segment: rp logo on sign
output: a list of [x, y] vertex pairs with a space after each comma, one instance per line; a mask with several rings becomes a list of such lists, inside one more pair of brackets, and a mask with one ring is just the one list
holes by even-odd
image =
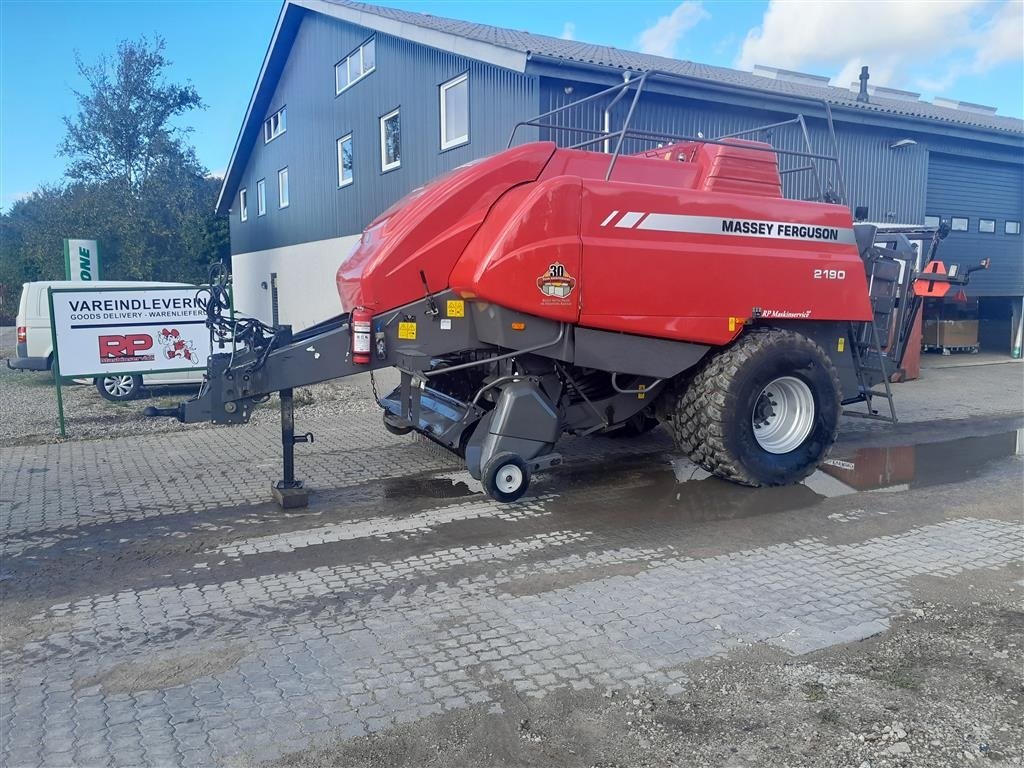
[[153, 338], [148, 334], [128, 334], [126, 335], [104, 335], [98, 337], [100, 361], [104, 363], [135, 362], [150, 361], [154, 359], [153, 355], [142, 354], [153, 347]]

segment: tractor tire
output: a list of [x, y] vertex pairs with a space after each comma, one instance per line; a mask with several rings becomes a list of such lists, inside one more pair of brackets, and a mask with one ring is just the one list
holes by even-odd
[[796, 332], [772, 328], [751, 329], [734, 344], [710, 356], [680, 394], [667, 420], [678, 446], [698, 465], [722, 478], [747, 486], [776, 486], [797, 483], [812, 473], [827, 455], [836, 438], [841, 407], [840, 384], [836, 370], [826, 352], [813, 341]]

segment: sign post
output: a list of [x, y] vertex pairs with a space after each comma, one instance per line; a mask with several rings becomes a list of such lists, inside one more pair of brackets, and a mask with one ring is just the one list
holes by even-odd
[[64, 239], [64, 254], [67, 280], [87, 282], [101, 280], [100, 256], [97, 240], [73, 239]]
[[53, 321], [54, 316], [53, 307], [53, 287], [47, 288], [50, 320], [51, 338], [53, 353], [52, 369], [56, 387], [58, 413], [59, 431], [60, 437], [66, 437], [66, 428], [63, 404], [62, 389], [62, 382], [60, 370], [59, 351], [57, 343], [56, 327]]
[[91, 378], [112, 375], [134, 375], [204, 370], [210, 353], [210, 336], [206, 327], [206, 298], [195, 285], [139, 288], [49, 288], [48, 295], [53, 350], [53, 367], [57, 388], [57, 401], [61, 437], [65, 436], [65, 420], [61, 385], [64, 378]]

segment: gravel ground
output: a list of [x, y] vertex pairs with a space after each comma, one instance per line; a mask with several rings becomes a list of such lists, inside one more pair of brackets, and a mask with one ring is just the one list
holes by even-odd
[[[153, 419], [142, 417], [142, 411], [148, 404], [167, 408], [196, 393], [196, 387], [162, 387], [151, 391], [152, 397], [124, 403], [112, 403], [100, 397], [94, 386], [73, 384], [63, 387], [67, 440], [102, 439], [117, 436], [176, 432], [207, 428], [213, 425], [181, 424], [173, 419], [163, 418]], [[0, 330], [0, 390], [0, 443], [10, 446], [61, 442], [58, 426], [56, 393], [51, 375], [45, 372], [17, 371], [7, 368], [6, 359], [15, 353], [15, 328], [3, 326]], [[329, 382], [295, 390], [296, 406], [307, 421], [335, 413], [374, 408], [368, 377], [356, 376], [343, 382]], [[276, 396], [258, 409], [251, 420], [255, 423], [278, 420]], [[389, 386], [397, 377], [387, 372], [377, 376], [380, 387]]]

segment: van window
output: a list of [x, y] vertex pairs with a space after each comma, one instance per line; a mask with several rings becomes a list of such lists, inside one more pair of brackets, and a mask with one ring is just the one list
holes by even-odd
[[35, 289], [37, 293], [37, 302], [38, 308], [36, 314], [37, 317], [49, 317], [48, 292], [45, 286], [36, 286]]

